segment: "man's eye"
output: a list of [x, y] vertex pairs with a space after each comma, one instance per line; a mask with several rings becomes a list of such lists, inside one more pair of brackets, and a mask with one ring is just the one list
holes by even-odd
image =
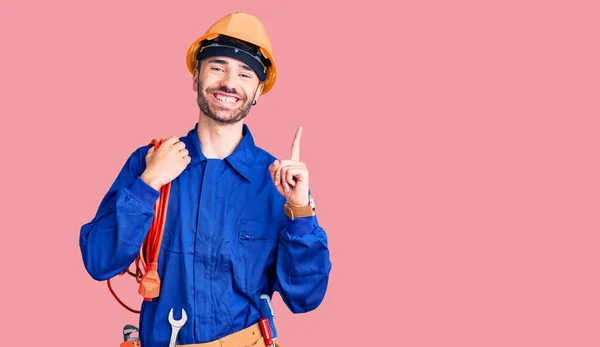
[[245, 78], [250, 78], [252, 77], [248, 74], [243, 74], [241, 75]]
[[211, 69], [215, 71], [222, 71], [224, 70], [218, 67], [212, 67]]

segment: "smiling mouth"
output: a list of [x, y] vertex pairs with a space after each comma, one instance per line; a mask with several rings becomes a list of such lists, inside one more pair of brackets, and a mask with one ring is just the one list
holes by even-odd
[[213, 97], [222, 103], [228, 105], [232, 105], [236, 103], [240, 100], [239, 98], [218, 93], [212, 93]]

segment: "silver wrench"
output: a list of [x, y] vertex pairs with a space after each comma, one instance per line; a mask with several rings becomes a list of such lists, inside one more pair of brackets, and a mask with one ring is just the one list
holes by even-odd
[[169, 313], [168, 320], [172, 327], [171, 336], [170, 340], [169, 347], [174, 347], [176, 346], [176, 342], [177, 336], [181, 327], [185, 324], [187, 320], [187, 316], [185, 311], [186, 310], [182, 309], [182, 317], [181, 319], [176, 321], [173, 316], [173, 309], [171, 309]]

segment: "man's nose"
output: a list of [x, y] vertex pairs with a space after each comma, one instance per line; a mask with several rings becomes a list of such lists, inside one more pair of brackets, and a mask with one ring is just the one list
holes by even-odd
[[233, 94], [237, 94], [236, 90], [235, 89], [236, 84], [235, 80], [235, 76], [236, 75], [229, 72], [224, 75], [222, 80], [221, 81], [221, 86], [225, 88], [229, 93]]

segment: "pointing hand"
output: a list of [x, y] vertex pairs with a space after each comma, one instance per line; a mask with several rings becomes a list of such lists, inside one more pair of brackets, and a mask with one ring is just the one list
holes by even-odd
[[294, 140], [291, 147], [291, 158], [288, 160], [276, 160], [268, 167], [274, 184], [279, 192], [286, 200], [290, 205], [300, 207], [309, 205], [309, 173], [305, 164], [300, 161], [300, 140], [302, 132], [302, 127], [299, 127], [296, 132]]

